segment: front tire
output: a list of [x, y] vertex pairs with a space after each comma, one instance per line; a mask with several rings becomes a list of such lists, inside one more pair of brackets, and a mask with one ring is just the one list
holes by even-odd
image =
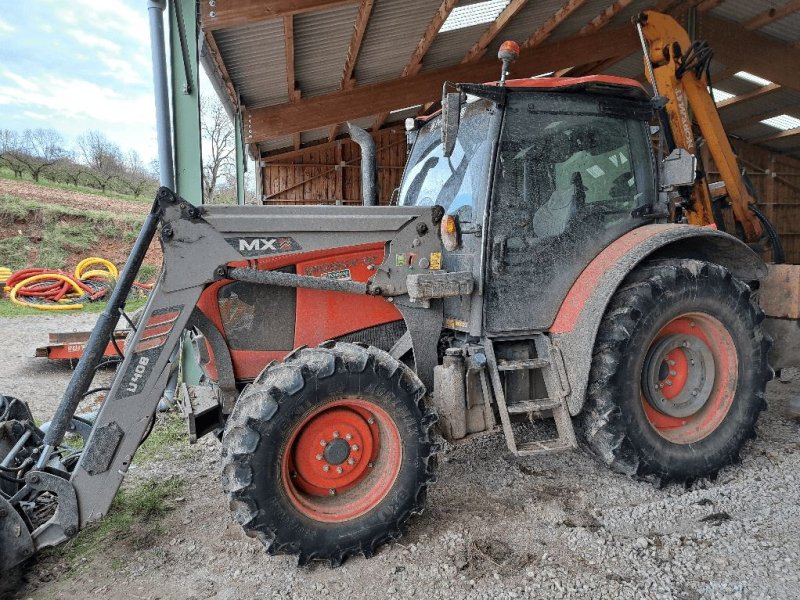
[[653, 261], [637, 269], [623, 284], [610, 303], [599, 330], [595, 346], [586, 406], [577, 421], [582, 442], [593, 454], [616, 471], [661, 482], [686, 481], [716, 474], [719, 469], [736, 461], [745, 442], [755, 436], [755, 423], [765, 406], [764, 389], [773, 374], [767, 362], [770, 341], [762, 329], [763, 313], [753, 301], [749, 287], [718, 265], [691, 259]]
[[296, 554], [301, 565], [317, 559], [336, 567], [353, 554], [372, 555], [380, 544], [399, 538], [408, 517], [423, 510], [427, 485], [433, 481], [434, 451], [430, 433], [436, 418], [425, 412], [422, 402], [424, 387], [412, 371], [377, 348], [347, 343], [330, 343], [318, 348], [297, 350], [283, 364], [271, 363], [242, 394], [226, 426], [223, 441], [223, 486], [235, 518], [249, 535], [260, 538], [270, 554]]

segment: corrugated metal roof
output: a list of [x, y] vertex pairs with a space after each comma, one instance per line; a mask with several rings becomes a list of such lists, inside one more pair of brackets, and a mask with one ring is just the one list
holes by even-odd
[[295, 75], [296, 81], [300, 88], [302, 96], [314, 96], [336, 91], [340, 88], [346, 55], [352, 35], [354, 22], [358, 11], [358, 5], [350, 5], [323, 11], [300, 14], [294, 17]]
[[355, 72], [355, 77], [359, 85], [394, 79], [399, 76], [419, 42], [439, 6], [439, 2], [428, 0], [383, 0], [375, 3], [365, 35]]
[[248, 109], [288, 102], [288, 96], [283, 24], [282, 19], [260, 22], [247, 26], [234, 29], [217, 31], [213, 33], [231, 79], [243, 102]]
[[[213, 33], [226, 67], [247, 108], [257, 108], [288, 102], [283, 19], [274, 19]], [[439, 0], [376, 0], [364, 37], [354, 75], [358, 86], [397, 79], [440, 5]], [[295, 79], [304, 98], [336, 92], [340, 87], [343, 68], [358, 9], [358, 2], [326, 10], [301, 13], [294, 16], [295, 52]], [[489, 24], [480, 25], [439, 33], [423, 59], [423, 70], [431, 70], [457, 64]], [[487, 56], [494, 56], [500, 43], [508, 38], [522, 43], [564, 5], [564, 0], [530, 0], [497, 36], [487, 50]], [[781, 90], [729, 108], [721, 113], [726, 123], [740, 122], [749, 115], [800, 107], [800, 91]], [[610, 5], [612, 0], [588, 0], [554, 30], [545, 43], [571, 37]], [[744, 23], [771, 6], [781, 6], [783, 1], [726, 0], [711, 12], [716, 17]], [[800, 12], [758, 29], [761, 34], [789, 42], [800, 41]], [[608, 68], [605, 72], [634, 78], [641, 77], [643, 66], [637, 51]], [[611, 28], [626, 25], [636, 13], [654, 6], [655, 0], [635, 0], [605, 26]], [[738, 95], [757, 89], [757, 84], [730, 77], [724, 81], [713, 81], [717, 88]], [[287, 147], [292, 144], [291, 136], [260, 143], [262, 152]], [[748, 139], [769, 133], [767, 126], [757, 124], [737, 133]], [[304, 144], [327, 136], [327, 127], [301, 135]], [[399, 122], [416, 113], [413, 108], [389, 115], [387, 123]], [[711, 75], [730, 72], [729, 66], [713, 61]], [[369, 127], [374, 123], [375, 115], [356, 121], [361, 127]], [[800, 147], [800, 138], [781, 141], [785, 147]], [[481, 0], [462, 0], [457, 6], [464, 6]], [[537, 73], [513, 73], [518, 77]]]

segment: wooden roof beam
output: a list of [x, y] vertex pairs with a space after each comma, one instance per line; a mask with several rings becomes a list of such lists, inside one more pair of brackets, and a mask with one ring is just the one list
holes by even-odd
[[527, 40], [522, 44], [521, 48], [532, 48], [537, 46], [549, 37], [555, 29], [585, 3], [585, 0], [567, 0], [567, 2], [558, 9], [547, 21], [531, 34]]
[[[633, 0], [616, 0], [599, 14], [590, 21], [579, 30], [576, 35], [580, 36], [595, 32], [603, 28], [620, 12], [630, 5]], [[571, 74], [573, 67], [564, 68], [555, 73], [559, 77]]]
[[483, 57], [488, 47], [502, 30], [507, 25], [511, 18], [515, 15], [526, 5], [528, 0], [511, 0], [494, 21], [484, 31], [476, 42], [471, 46], [462, 59], [460, 63], [467, 63], [475, 61]]
[[[440, 29], [459, 0], [443, 0], [430, 22], [418, 44], [402, 71], [400, 77], [404, 78], [415, 75], [421, 70], [424, 57], [430, 47], [435, 39]], [[378, 131], [388, 117], [390, 111], [386, 111], [379, 114], [372, 127], [372, 131]], [[410, 106], [411, 104], [405, 105], [401, 103], [394, 106]]]
[[784, 89], [778, 84], [772, 83], [747, 93], [739, 95], [733, 97], [717, 103], [717, 109], [721, 111], [729, 107], [740, 105], [746, 102], [759, 98], [763, 96]]
[[[455, 65], [385, 82], [367, 85], [270, 107], [254, 109], [247, 112], [249, 141], [261, 141], [290, 134], [299, 129], [309, 130], [327, 126], [332, 123], [361, 118], [380, 112], [388, 112], [399, 107], [411, 106], [438, 99], [441, 93], [442, 81], [489, 81], [497, 78], [497, 60], [490, 58], [471, 63]], [[601, 59], [631, 54], [639, 45], [634, 27], [626, 26], [615, 30], [605, 30], [577, 38], [570, 38], [523, 50], [512, 68], [517, 73], [532, 73], [555, 70], [566, 66], [588, 62], [592, 58]]]
[[199, 4], [200, 8], [201, 30], [207, 31], [244, 26], [260, 21], [279, 18], [300, 13], [316, 11], [354, 3], [359, 0], [217, 0], [210, 2], [203, 0]]
[[[293, 16], [289, 15], [283, 17], [285, 56], [287, 83], [287, 91], [290, 102], [297, 102], [300, 98], [300, 91], [297, 86], [295, 78], [294, 43]], [[299, 149], [301, 142], [300, 130], [292, 132], [294, 149]]]
[[799, 10], [800, 10], [800, 0], [792, 0], [780, 7], [773, 7], [757, 15], [748, 21], [743, 25], [745, 29], [752, 30], [758, 29], [771, 23], [782, 19]]
[[787, 138], [800, 136], [800, 126], [792, 129], [780, 131], [771, 134], [748, 140], [751, 143], [757, 144], [779, 140], [785, 139]]
[[[353, 32], [347, 52], [340, 87], [343, 90], [350, 87], [354, 84], [353, 75], [363, 41], [365, 33], [374, 5], [374, 0], [361, 0], [358, 12], [355, 19]], [[336, 123], [330, 126], [328, 132], [328, 140], [331, 141], [336, 138], [340, 124]]]

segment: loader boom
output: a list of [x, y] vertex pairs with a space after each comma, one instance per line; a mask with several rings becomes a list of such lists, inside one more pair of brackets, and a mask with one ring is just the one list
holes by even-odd
[[[636, 24], [644, 38], [648, 52], [644, 59], [653, 69], [645, 68], [645, 72], [657, 95], [666, 98], [665, 110], [669, 120], [661, 126], [670, 129], [675, 145], [695, 155], [698, 150], [693, 131], [693, 120], [697, 122], [705, 144], [718, 167], [727, 192], [736, 222], [741, 226], [745, 243], [756, 243], [762, 238], [764, 231], [761, 223], [751, 208], [756, 205], [756, 200], [747, 189], [735, 155], [721, 121], [711, 94], [708, 67], [713, 53], [703, 42], [692, 42], [687, 33], [670, 15], [647, 11], [637, 17]], [[686, 216], [689, 223], [702, 226], [715, 223], [711, 193], [705, 169], [700, 169], [694, 184]]]

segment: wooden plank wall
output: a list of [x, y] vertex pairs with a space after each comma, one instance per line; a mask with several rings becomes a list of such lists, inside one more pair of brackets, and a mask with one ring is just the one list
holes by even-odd
[[[733, 139], [732, 144], [736, 153], [745, 166], [757, 192], [763, 212], [776, 227], [785, 251], [787, 263], [800, 264], [800, 160], [774, 153], [764, 148]], [[719, 174], [705, 152], [704, 161], [710, 162], [709, 173], [709, 181], [719, 181]]]
[[[262, 159], [262, 203], [267, 204], [335, 204], [356, 205], [361, 204], [360, 147], [348, 138], [344, 138], [295, 151], [273, 155]], [[393, 190], [399, 186], [406, 157], [406, 139], [404, 129], [383, 129], [372, 136], [376, 141], [378, 176], [378, 190], [379, 204], [388, 204]]]

